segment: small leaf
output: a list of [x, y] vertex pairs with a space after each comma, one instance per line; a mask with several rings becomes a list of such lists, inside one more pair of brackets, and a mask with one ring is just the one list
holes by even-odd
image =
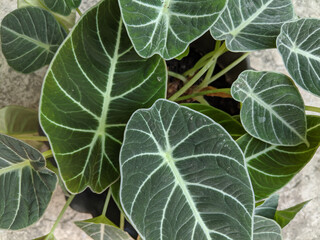
[[274, 194], [263, 202], [264, 203], [255, 208], [255, 215], [257, 215], [265, 217], [270, 219], [274, 219], [275, 213], [278, 206], [279, 199], [279, 195], [278, 194]]
[[237, 0], [239, 1], [229, 0], [227, 6], [222, 14], [217, 21], [216, 21], [211, 29], [212, 36], [217, 40], [225, 40], [228, 49], [234, 52], [244, 52], [272, 48], [276, 47], [276, 39], [280, 31], [281, 25], [285, 22], [291, 20], [294, 16], [293, 6], [291, 0], [262, 0], [258, 1], [252, 0]]
[[50, 13], [45, 10], [35, 7], [26, 7], [24, 8], [17, 9], [10, 13], [2, 20], [1, 27], [1, 35], [2, 49], [3, 53], [6, 58], [9, 65], [16, 70], [23, 73], [29, 73], [39, 69], [44, 66], [50, 63], [55, 53], [67, 34], [60, 25]]
[[7, 135], [20, 134], [33, 133], [38, 132], [38, 114], [35, 110], [19, 106], [8, 106], [1, 109], [0, 110], [0, 133], [7, 134]]
[[304, 89], [320, 97], [320, 19], [301, 19], [284, 24], [281, 29], [281, 32], [277, 39], [277, 47], [282, 57], [286, 67], [295, 82]]
[[222, 126], [233, 138], [234, 139], [236, 139], [245, 134], [246, 134], [246, 132], [243, 128], [241, 124], [241, 123], [236, 120], [231, 116], [223, 111], [218, 109], [211, 106], [204, 105], [195, 103], [184, 103], [186, 104], [182, 104], [182, 105], [190, 108], [203, 114], [207, 116]]
[[157, 53], [167, 60], [178, 56], [185, 51], [188, 45], [193, 41], [198, 38], [206, 32], [217, 18], [225, 5], [226, 0], [204, 0], [200, 1], [192, 0], [184, 0], [176, 1], [166, 0], [162, 1], [146, 0], [119, 0], [123, 19], [128, 31], [128, 34], [138, 54], [147, 58]]
[[72, 10], [77, 8], [80, 6], [81, 2], [81, 0], [43, 0], [44, 4], [52, 11], [60, 14], [66, 16], [70, 15]]
[[279, 225], [273, 220], [260, 216], [255, 216], [254, 219], [254, 227], [253, 240], [280, 240], [282, 239], [281, 234], [281, 229]]
[[45, 160], [40, 152], [28, 145], [16, 139], [0, 134], [0, 213], [0, 228], [15, 230], [24, 228], [34, 223], [40, 219], [48, 205], [54, 190], [56, 186], [57, 178], [55, 174], [45, 168]]
[[121, 182], [120, 197], [123, 208], [131, 222], [139, 232], [141, 237], [148, 240], [159, 239], [196, 239], [251, 239], [253, 215], [253, 194], [241, 151], [231, 137], [222, 127], [206, 116], [190, 109], [166, 100], [159, 100], [149, 109], [139, 110], [134, 113], [127, 125], [120, 156], [121, 170]]
[[165, 96], [167, 79], [165, 62], [158, 55], [148, 59], [143, 59], [136, 54], [126, 33], [116, 0], [102, 1], [87, 12], [73, 29], [57, 54], [49, 69], [44, 83], [40, 106], [40, 121], [43, 128], [48, 137], [63, 180], [68, 190], [74, 193], [80, 192], [89, 186], [94, 192], [101, 193], [119, 178], [119, 154], [125, 126], [131, 115], [135, 110], [144, 107], [149, 107], [157, 99]]
[[254, 137], [271, 144], [275, 145], [290, 146], [297, 145], [303, 142], [308, 145], [306, 137], [306, 118], [304, 108], [304, 103], [302, 97], [290, 78], [283, 74], [271, 72], [258, 72], [249, 70], [241, 73], [237, 80], [232, 84], [231, 92], [234, 99], [243, 103], [240, 114], [242, 123], [247, 132]]
[[46, 10], [51, 13], [60, 24], [66, 28], [64, 29], [68, 29], [74, 26], [76, 18], [76, 11], [72, 11], [68, 16], [64, 16], [50, 10], [43, 2], [43, 0], [18, 0], [18, 8], [21, 8], [31, 6], [38, 7], [43, 9]]
[[274, 219], [283, 229], [288, 223], [292, 222], [291, 221], [302, 208], [307, 205], [310, 201], [306, 201], [301, 203], [287, 209], [283, 210], [276, 211]]
[[311, 146], [307, 147], [304, 143], [293, 147], [284, 147], [271, 145], [254, 138], [247, 134], [237, 140], [238, 144], [244, 153], [253, 188], [255, 193], [255, 197], [257, 201], [266, 198], [276, 191], [281, 188], [293, 178], [312, 158], [319, 146], [320, 140], [320, 116], [307, 116], [307, 121], [308, 125], [307, 130], [307, 138]]
[[99, 217], [82, 221], [78, 221], [74, 223], [85, 232], [89, 236], [93, 239], [96, 240], [132, 240], [134, 239], [129, 236], [129, 234], [125, 232], [110, 221], [110, 220], [103, 216], [99, 216]]

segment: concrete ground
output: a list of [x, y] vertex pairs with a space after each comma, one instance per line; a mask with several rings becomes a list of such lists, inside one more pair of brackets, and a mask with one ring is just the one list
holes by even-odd
[[[320, 212], [319, 208], [320, 204], [320, 151], [316, 155], [312, 160], [285, 188], [280, 191], [280, 208], [286, 208], [306, 200], [313, 199], [296, 217], [290, 224], [283, 229], [283, 240], [316, 240], [320, 239]], [[29, 107], [37, 108], [42, 81], [46, 68], [31, 74], [25, 75], [17, 73], [9, 67], [0, 50], [0, 108], [9, 104], [14, 104]], [[58, 187], [47, 210], [47, 211], [41, 220], [30, 228], [21, 231], [9, 232], [0, 231], [0, 240], [28, 240], [48, 233], [65, 201], [61, 190]], [[69, 208], [56, 231], [56, 238], [59, 240], [76, 240], [89, 239], [85, 234], [72, 224], [72, 221], [85, 219], [91, 217], [87, 214], [81, 214], [74, 211]], [[250, 57], [252, 67], [258, 70], [268, 70], [273, 71], [286, 72], [281, 59], [276, 50], [265, 50], [267, 51], [254, 52]], [[316, 17], [320, 18], [320, 0], [293, 0], [298, 15], [302, 17]], [[0, 21], [9, 12], [16, 8], [16, 0], [0, 0]], [[320, 107], [320, 99], [302, 90], [301, 91], [306, 104]], [[83, 5], [83, 10], [88, 6]]]

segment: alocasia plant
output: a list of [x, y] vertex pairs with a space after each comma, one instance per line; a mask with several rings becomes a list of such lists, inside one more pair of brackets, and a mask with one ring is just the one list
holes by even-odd
[[[75, 224], [94, 239], [134, 239], [124, 231], [125, 218], [139, 234], [138, 239], [184, 239], [281, 240], [281, 228], [289, 223], [306, 202], [285, 210], [277, 211], [279, 195], [273, 195], [293, 178], [310, 160], [320, 145], [320, 117], [305, 114], [305, 109], [319, 111], [317, 107], [306, 107], [295, 84], [320, 97], [320, 19], [299, 19], [295, 14], [291, 0], [238, 0], [208, 0], [204, 1], [188, 0], [102, 0], [82, 15], [79, 10], [80, 0], [19, 0], [18, 9], [8, 14], [3, 20], [1, 26], [2, 51], [10, 66], [20, 72], [29, 73], [49, 64], [42, 88], [39, 112], [39, 121], [46, 137], [31, 135], [37, 130], [37, 119], [33, 111], [13, 106], [0, 110], [0, 184], [0, 227], [4, 229], [19, 229], [29, 226], [40, 218], [47, 206], [58, 179], [60, 184], [69, 194], [69, 199], [49, 234], [38, 239], [54, 239], [54, 231], [66, 208], [76, 195], [89, 188], [97, 194], [108, 190], [101, 215]], [[248, 70], [241, 72], [230, 88], [214, 88], [211, 84], [234, 68], [249, 55], [249, 51], [259, 50], [278, 47], [290, 76], [279, 73]], [[168, 60], [189, 58], [191, 44], [207, 32], [215, 39], [212, 49], [202, 54], [191, 67], [182, 73], [167, 70]], [[209, 105], [208, 96], [231, 98], [241, 103], [240, 116], [233, 116]], [[106, 216], [110, 198], [114, 199], [121, 213], [120, 224], [110, 221]], [[242, 52], [238, 59], [217, 72], [217, 61], [227, 52]], [[49, 140], [51, 149], [43, 153], [12, 137], [24, 140]], [[168, 80], [182, 81], [170, 97], [166, 97]], [[76, 10], [82, 17], [74, 24]], [[48, 160], [52, 155], [57, 166]]]

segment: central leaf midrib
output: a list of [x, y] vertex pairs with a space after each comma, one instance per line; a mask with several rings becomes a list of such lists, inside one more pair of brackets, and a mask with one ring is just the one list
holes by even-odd
[[[232, 31], [230, 31], [230, 34], [234, 37], [235, 37], [246, 27], [250, 24], [251, 24], [253, 20], [261, 14], [273, 1], [274, 0], [270, 0], [270, 1], [260, 7], [256, 12], [243, 22], [237, 27]], [[240, 10], [241, 12], [241, 9]]]
[[176, 166], [175, 166], [173, 157], [172, 157], [171, 153], [169, 154], [164, 153], [164, 155], [163, 157], [169, 166], [176, 180], [177, 180], [178, 184], [187, 200], [188, 204], [190, 207], [196, 220], [202, 229], [208, 240], [212, 240], [211, 239], [209, 232], [210, 231], [203, 221], [194, 203], [191, 195], [188, 190], [186, 185], [179, 171]]
[[25, 161], [19, 163], [13, 164], [8, 167], [7, 167], [0, 169], [0, 176], [9, 172], [11, 172], [22, 169], [23, 168], [29, 166], [31, 166], [29, 160], [25, 160]]

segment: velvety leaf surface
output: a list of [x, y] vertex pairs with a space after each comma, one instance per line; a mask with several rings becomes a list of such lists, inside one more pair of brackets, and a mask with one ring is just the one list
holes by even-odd
[[94, 240], [133, 240], [128, 233], [124, 232], [123, 230], [119, 228], [115, 225], [109, 220], [105, 217], [101, 216], [99, 217], [87, 220], [74, 222], [76, 223], [75, 224], [85, 232], [89, 236]]
[[76, 17], [76, 11], [72, 11], [69, 15], [66, 16], [62, 15], [50, 10], [44, 3], [43, 0], [18, 0], [18, 8], [26, 7], [31, 6], [42, 8], [50, 12], [61, 25], [67, 29], [73, 27], [75, 23]]
[[136, 111], [131, 118], [127, 126], [120, 156], [121, 168], [121, 182], [120, 197], [122, 205], [127, 215], [143, 239], [153, 240], [158, 239], [193, 239], [198, 240], [207, 239], [251, 239], [253, 215], [253, 194], [241, 151], [228, 133], [219, 125], [204, 115], [187, 108], [166, 100], [159, 100], [149, 109]]
[[305, 206], [306, 206], [309, 201], [305, 201], [290, 208], [282, 210], [276, 211], [274, 218], [277, 223], [283, 228], [289, 223], [293, 220], [297, 213]]
[[44, 4], [52, 11], [58, 13], [62, 15], [66, 16], [70, 15], [72, 10], [77, 8], [80, 6], [81, 2], [81, 0], [43, 0]]
[[306, 119], [303, 100], [298, 90], [289, 77], [283, 74], [271, 72], [258, 72], [249, 70], [241, 73], [238, 78], [233, 84], [231, 89], [231, 93], [234, 99], [243, 103], [240, 114], [242, 123], [247, 132], [254, 137], [271, 144], [287, 146], [297, 145], [303, 142], [307, 145], [306, 134]]
[[211, 29], [212, 36], [217, 40], [225, 40], [228, 49], [235, 52], [243, 52], [276, 47], [276, 39], [280, 31], [281, 25], [285, 22], [291, 20], [294, 16], [292, 1], [290, 0], [229, 0], [227, 6], [222, 14]]
[[263, 202], [264, 203], [255, 208], [255, 215], [257, 215], [265, 217], [270, 219], [274, 219], [275, 214], [277, 209], [279, 200], [279, 196], [278, 194], [274, 194]]
[[7, 106], [1, 109], [0, 110], [0, 133], [11, 135], [15, 134], [19, 134], [32, 133], [38, 132], [38, 114], [35, 110], [19, 106]]
[[157, 53], [166, 59], [171, 59], [178, 56], [185, 51], [188, 45], [207, 31], [216, 19], [225, 5], [226, 0], [182, 0], [178, 1], [166, 0], [119, 0], [122, 14], [129, 36], [137, 52], [144, 57], [149, 57]]
[[58, 48], [64, 39], [66, 34], [62, 27], [48, 11], [35, 7], [26, 7], [24, 8], [17, 9], [10, 13], [2, 20], [1, 27], [1, 39], [2, 51], [9, 65], [16, 70], [23, 73], [30, 73], [48, 64], [49, 64]]
[[45, 168], [45, 160], [40, 152], [28, 145], [16, 139], [0, 134], [0, 219], [0, 228], [15, 230], [24, 228], [34, 223], [40, 219], [48, 205], [56, 185], [57, 179], [55, 174]]
[[273, 220], [260, 216], [255, 216], [254, 219], [254, 229], [253, 240], [280, 240], [282, 239], [281, 234], [281, 229], [279, 225]]
[[187, 103], [181, 105], [186, 106], [203, 114], [207, 116], [222, 126], [233, 138], [234, 139], [236, 139], [245, 134], [246, 134], [246, 132], [242, 126], [241, 123], [225, 112], [219, 109], [215, 108], [214, 107], [196, 103]]
[[299, 20], [287, 23], [282, 26], [280, 35], [277, 39], [277, 47], [282, 57], [288, 71], [297, 84], [304, 89], [320, 97], [320, 19], [299, 19]]
[[40, 114], [41, 124], [49, 139], [63, 179], [68, 189], [74, 193], [83, 191], [88, 185], [94, 192], [102, 192], [119, 178], [119, 152], [126, 123], [133, 112], [138, 108], [150, 106], [157, 99], [165, 96], [166, 88], [166, 69], [164, 61], [158, 56], [148, 59], [142, 59], [135, 52], [128, 38], [120, 17], [119, 9], [116, 0], [109, 0], [101, 2], [84, 15], [61, 47], [48, 71], [44, 84], [41, 101]]
[[244, 153], [255, 194], [256, 200], [264, 199], [282, 187], [292, 179], [312, 158], [319, 146], [320, 140], [320, 117], [316, 116], [307, 116], [307, 121], [308, 125], [307, 130], [307, 138], [310, 144], [309, 148], [303, 143], [297, 146], [291, 147], [284, 147], [272, 145], [266, 143], [254, 138], [247, 134], [237, 140], [237, 142]]

